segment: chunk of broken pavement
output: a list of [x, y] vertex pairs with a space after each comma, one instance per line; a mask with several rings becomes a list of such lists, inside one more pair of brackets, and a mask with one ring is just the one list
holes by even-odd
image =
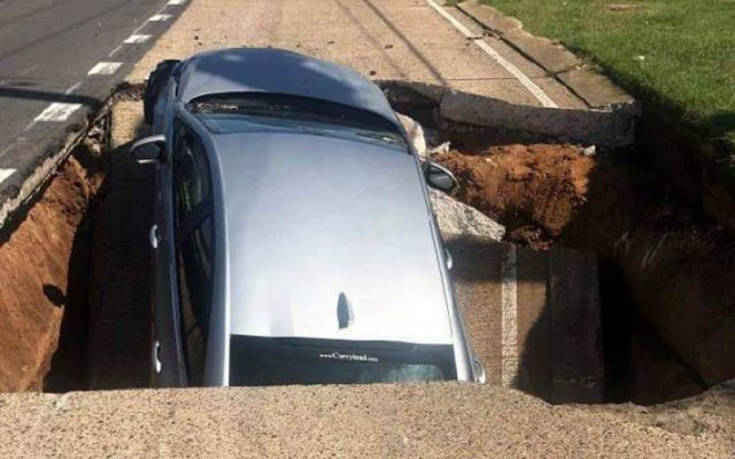
[[429, 194], [432, 208], [436, 216], [439, 229], [444, 239], [460, 236], [476, 236], [494, 239], [500, 241], [504, 235], [506, 229], [501, 225], [474, 208], [458, 201], [443, 192], [429, 188]]

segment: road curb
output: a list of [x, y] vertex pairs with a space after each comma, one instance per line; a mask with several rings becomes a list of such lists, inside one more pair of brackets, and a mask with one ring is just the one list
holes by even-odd
[[616, 85], [606, 77], [585, 67], [585, 63], [564, 47], [546, 38], [533, 36], [524, 30], [521, 22], [514, 18], [510, 18], [490, 6], [479, 4], [477, 0], [467, 0], [456, 5], [459, 10], [494, 35], [508, 44], [527, 58], [541, 67], [560, 82], [592, 108], [616, 110], [618, 107], [637, 106], [636, 99]]

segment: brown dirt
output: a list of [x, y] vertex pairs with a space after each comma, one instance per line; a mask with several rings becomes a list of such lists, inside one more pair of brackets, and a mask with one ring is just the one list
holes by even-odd
[[17, 391], [42, 388], [44, 377], [49, 369], [53, 353], [56, 349], [62, 320], [70, 293], [69, 276], [70, 255], [73, 251], [78, 228], [99, 183], [99, 177], [91, 177], [77, 160], [71, 156], [64, 164], [14, 231], [0, 247], [0, 264], [3, 268], [3, 274], [0, 278], [0, 373], [0, 391]]
[[507, 226], [509, 240], [525, 242], [535, 248], [547, 248], [557, 238], [587, 200], [590, 176], [595, 165], [595, 160], [584, 155], [581, 148], [571, 145], [547, 145], [543, 144], [525, 145], [492, 146], [473, 154], [465, 154], [455, 151], [436, 156], [437, 160], [455, 172], [462, 184], [456, 197], [501, 221]]

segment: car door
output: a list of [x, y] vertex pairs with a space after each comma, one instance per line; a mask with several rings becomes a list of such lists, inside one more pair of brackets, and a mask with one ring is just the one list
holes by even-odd
[[174, 188], [173, 171], [174, 152], [183, 148], [183, 129], [178, 126], [174, 128], [169, 128], [166, 137], [171, 140], [167, 141], [165, 159], [159, 162], [155, 176], [154, 220], [150, 232], [150, 242], [154, 252], [153, 326], [152, 355], [152, 385], [163, 387], [175, 387], [185, 385], [184, 359], [178, 324], [179, 324], [176, 256], [174, 226]]

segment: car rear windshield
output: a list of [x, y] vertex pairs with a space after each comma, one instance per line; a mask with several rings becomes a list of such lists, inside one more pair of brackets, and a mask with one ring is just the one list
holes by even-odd
[[187, 109], [194, 114], [239, 114], [315, 122], [319, 122], [399, 135], [400, 131], [391, 121], [375, 113], [340, 104], [318, 99], [271, 93], [259, 93], [218, 94], [200, 97], [187, 104]]
[[236, 335], [232, 335], [230, 343], [230, 386], [251, 386], [297, 384], [338, 384], [392, 382], [420, 382], [457, 379], [452, 345], [433, 345], [378, 341], [354, 341], [293, 338], [270, 338]]

